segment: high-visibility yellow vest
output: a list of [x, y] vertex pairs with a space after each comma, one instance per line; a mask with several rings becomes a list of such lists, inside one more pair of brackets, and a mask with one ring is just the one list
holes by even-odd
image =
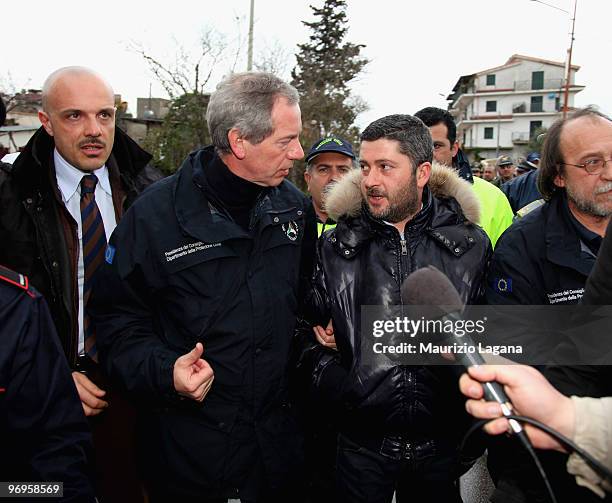
[[335, 227], [337, 223], [333, 222], [334, 223], [327, 221], [330, 223], [327, 223], [317, 222], [318, 236], [320, 237], [324, 231]]

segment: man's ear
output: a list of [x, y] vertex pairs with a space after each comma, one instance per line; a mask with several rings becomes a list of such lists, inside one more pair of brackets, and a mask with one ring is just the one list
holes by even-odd
[[554, 184], [558, 187], [562, 188], [565, 187], [565, 181], [563, 175], [560, 173], [558, 173], [553, 180]]
[[431, 172], [431, 163], [425, 162], [417, 167], [416, 176], [416, 180], [417, 186], [420, 190], [426, 185], [429, 180]]
[[42, 125], [47, 133], [51, 136], [53, 136], [53, 130], [49, 115], [45, 112], [43, 111], [39, 111], [38, 113], [38, 117]]
[[451, 153], [453, 158], [456, 157], [457, 154], [459, 150], [459, 142], [457, 141], [455, 141], [452, 146], [451, 149]]
[[242, 137], [240, 131], [236, 128], [232, 128], [228, 133], [228, 140], [232, 151], [236, 158], [243, 160], [246, 155], [246, 150], [245, 141]]
[[306, 169], [305, 168], [304, 175], [304, 179], [307, 185], [308, 190], [310, 193], [310, 188], [309, 186], [312, 176], [308, 170]]

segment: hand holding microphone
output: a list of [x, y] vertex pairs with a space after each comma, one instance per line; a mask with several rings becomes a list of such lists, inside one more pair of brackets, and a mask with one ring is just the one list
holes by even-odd
[[[527, 416], [542, 422], [569, 438], [573, 436], [575, 416], [574, 407], [570, 398], [563, 395], [550, 385], [543, 375], [537, 370], [528, 366], [527, 365], [487, 365], [468, 368], [468, 373], [461, 376], [459, 383], [461, 392], [470, 399], [466, 402], [466, 410], [476, 418], [485, 419], [500, 418], [486, 424], [484, 428], [492, 436], [508, 431], [508, 420], [503, 417], [503, 412], [499, 403], [482, 400], [484, 395], [481, 383], [493, 381], [502, 384], [516, 410], [517, 414]], [[561, 451], [566, 451], [558, 441], [546, 433], [527, 424], [525, 430], [534, 447], [542, 449], [555, 449]]]

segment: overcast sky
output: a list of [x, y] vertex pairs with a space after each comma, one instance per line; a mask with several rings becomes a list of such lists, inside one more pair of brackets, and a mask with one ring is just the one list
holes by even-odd
[[[377, 118], [390, 113], [411, 113], [427, 105], [446, 106], [445, 98], [460, 76], [500, 65], [515, 53], [564, 62], [569, 41], [570, 18], [568, 14], [531, 0], [348, 0], [349, 40], [366, 46], [362, 53], [372, 61], [353, 88], [371, 107], [357, 121], [362, 127]], [[231, 42], [242, 39], [245, 54], [249, 0], [146, 2], [142, 0], [108, 0], [94, 5], [72, 0], [30, 0], [25, 4], [16, 0], [2, 0], [2, 10], [5, 14], [2, 30], [3, 49], [0, 58], [0, 85], [11, 80], [16, 87], [40, 88], [46, 76], [57, 67], [76, 64], [92, 67], [105, 75], [118, 93], [128, 100], [131, 112], [136, 111], [136, 97], [147, 97], [151, 83], [153, 96], [166, 96], [149, 72], [142, 58], [127, 47], [136, 41], [163, 60], [169, 61], [179, 43], [187, 49], [194, 47], [202, 30], [213, 27]], [[578, 0], [573, 63], [581, 66], [575, 81], [587, 88], [577, 95], [576, 105], [596, 104], [607, 113], [612, 112], [610, 55], [612, 51], [612, 0]], [[322, 5], [323, 0], [300, 1], [256, 0], [255, 27], [255, 55], [277, 45], [282, 46], [288, 55], [287, 75], [294, 63], [295, 44], [307, 42], [309, 32], [300, 21], [313, 19], [309, 4]], [[218, 65], [218, 72], [211, 80], [211, 86], [232, 65], [229, 57]], [[563, 9], [571, 10], [574, 0], [545, 0]], [[244, 69], [244, 59], [237, 68]]]

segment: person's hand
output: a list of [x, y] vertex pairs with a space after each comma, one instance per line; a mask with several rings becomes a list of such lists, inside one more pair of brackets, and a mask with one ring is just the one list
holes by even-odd
[[85, 415], [89, 417], [97, 415], [103, 412], [108, 406], [108, 402], [101, 399], [107, 393], [94, 384], [85, 374], [75, 371], [72, 374]]
[[[523, 365], [484, 365], [477, 367], [470, 367], [467, 374], [462, 375], [459, 382], [461, 392], [469, 398], [466, 403], [466, 410], [475, 417], [484, 419], [499, 418], [486, 424], [484, 428], [490, 434], [495, 435], [509, 431], [508, 419], [504, 419], [500, 404], [482, 400], [484, 394], [481, 382], [496, 381], [502, 385], [513, 405], [515, 414], [527, 416], [542, 422], [568, 437], [572, 438], [574, 427], [574, 410], [571, 399], [558, 392], [536, 368]], [[531, 425], [523, 425], [534, 447], [542, 449], [555, 449], [563, 451], [563, 447], [552, 437]]]
[[208, 363], [201, 358], [203, 351], [203, 345], [198, 342], [193, 350], [177, 359], [174, 365], [173, 375], [174, 387], [179, 394], [197, 401], [202, 402], [210, 389], [214, 378], [214, 372]]
[[337, 348], [336, 346], [332, 321], [330, 320], [326, 328], [324, 330], [322, 326], [317, 326], [313, 327], [314, 334], [318, 342], [325, 347], [327, 347], [336, 350]]

